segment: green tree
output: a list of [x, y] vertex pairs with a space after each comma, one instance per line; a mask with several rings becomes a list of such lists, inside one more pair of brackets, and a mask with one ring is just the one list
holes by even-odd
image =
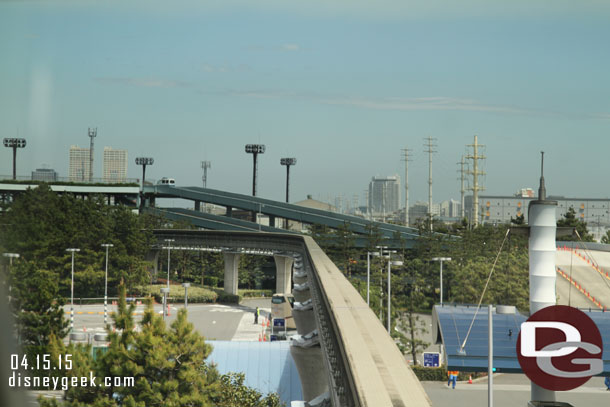
[[580, 237], [580, 239], [576, 236], [570, 236], [562, 237], [562, 240], [569, 241], [577, 241], [581, 240], [583, 241], [590, 242], [594, 241], [593, 235], [589, 233], [587, 227], [587, 223], [582, 220], [577, 218], [576, 213], [573, 207], [570, 207], [563, 217], [557, 221], [557, 227], [567, 227], [574, 228]]
[[14, 263], [10, 271], [8, 282], [10, 289], [10, 304], [16, 325], [16, 334], [20, 344], [27, 353], [33, 355], [47, 353], [49, 340], [52, 335], [63, 338], [67, 332], [68, 321], [64, 318], [63, 302], [58, 293], [57, 275], [49, 271], [41, 269], [33, 262], [21, 260]]
[[[171, 327], [167, 328], [162, 318], [153, 312], [152, 303], [149, 301], [138, 332], [133, 319], [134, 304], [127, 306], [125, 299], [125, 288], [121, 285], [117, 312], [113, 314], [114, 328], [109, 334], [109, 344], [107, 352], [99, 355], [96, 361], [91, 357], [91, 347], [66, 347], [57, 339], [52, 340], [51, 354], [72, 353], [75, 360], [73, 364], [77, 369], [60, 371], [60, 375], [71, 376], [87, 376], [90, 369], [95, 377], [134, 377], [134, 387], [72, 387], [66, 392], [63, 407], [116, 407], [121, 406], [144, 407], [164, 406], [171, 407], [205, 407], [212, 406], [227, 407], [246, 406], [259, 407], [268, 406], [273, 407], [280, 406], [278, 396], [271, 394], [264, 397], [258, 392], [243, 385], [243, 376], [231, 374], [221, 376], [216, 369], [205, 362], [212, 349], [194, 329], [192, 324], [187, 321], [186, 309], [181, 309]], [[41, 400], [41, 406], [48, 407], [61, 405], [53, 400]]]

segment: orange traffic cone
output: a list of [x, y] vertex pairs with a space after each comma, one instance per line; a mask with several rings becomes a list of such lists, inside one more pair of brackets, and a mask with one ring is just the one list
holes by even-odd
[[259, 332], [259, 336], [258, 341], [261, 342], [262, 340], [262, 336]]
[[266, 335], [267, 334], [263, 335], [263, 342], [266, 342], [267, 340]]
[[471, 374], [469, 377], [468, 384], [472, 384], [473, 383]]
[[267, 318], [267, 322], [266, 326], [269, 327], [270, 327], [270, 322]]

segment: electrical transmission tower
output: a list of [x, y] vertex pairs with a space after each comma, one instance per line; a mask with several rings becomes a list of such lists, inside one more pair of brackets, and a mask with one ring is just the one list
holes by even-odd
[[203, 170], [203, 174], [202, 178], [203, 184], [203, 188], [207, 188], [207, 170], [211, 168], [211, 162], [209, 161], [201, 161], [201, 167]]
[[461, 188], [460, 186], [461, 200], [460, 202], [461, 206], [461, 219], [464, 219], [465, 213], [465, 207], [464, 196], [466, 190], [464, 184], [466, 171], [464, 169], [465, 164], [466, 164], [464, 155], [463, 157], [462, 155], [461, 160], [461, 161], [457, 163], [460, 167], [460, 174]]
[[93, 172], [94, 150], [94, 138], [96, 137], [97, 133], [97, 128], [88, 128], [88, 135], [90, 139], [90, 143], [89, 164], [89, 182], [92, 182], [93, 178]]
[[473, 162], [473, 170], [466, 173], [473, 176], [473, 185], [470, 189], [473, 193], [473, 210], [474, 226], [477, 226], [479, 222], [479, 216], [478, 212], [479, 208], [478, 197], [478, 192], [486, 189], [484, 187], [479, 185], [478, 178], [479, 175], [485, 175], [485, 172], [479, 171], [478, 166], [478, 161], [486, 159], [485, 155], [480, 155], [478, 149], [480, 147], [484, 147], [484, 145], [478, 144], [478, 139], [476, 135], [474, 137], [474, 144], [467, 146], [473, 148], [473, 154], [465, 157], [467, 159], [471, 159]]
[[405, 226], [408, 227], [409, 225], [409, 206], [408, 183], [408, 164], [411, 159], [410, 152], [413, 150], [406, 148], [402, 149], [404, 155], [401, 160], [405, 162], [405, 220]]
[[433, 229], [433, 224], [432, 219], [433, 221], [432, 208], [433, 203], [432, 200], [432, 154], [438, 152], [434, 148], [438, 146], [433, 142], [437, 139], [428, 136], [424, 145], [427, 149], [425, 152], [429, 153], [429, 178], [428, 182], [429, 186], [428, 214], [430, 227], [430, 231], [434, 230]]

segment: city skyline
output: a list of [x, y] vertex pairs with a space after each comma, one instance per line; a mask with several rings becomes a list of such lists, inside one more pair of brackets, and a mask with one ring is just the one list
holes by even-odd
[[[372, 7], [363, 2], [342, 3], [341, 7], [314, 1], [307, 7], [266, 1], [254, 6], [240, 1], [211, 6], [186, 1], [171, 6], [158, 2], [106, 5], [65, 1], [39, 2], [5, 2], [0, 5], [0, 48], [7, 61], [0, 69], [0, 131], [3, 137], [24, 137], [29, 144], [17, 154], [18, 175], [27, 175], [45, 162], [62, 176], [68, 176], [66, 153], [70, 145], [88, 146], [87, 128], [98, 128], [96, 145], [119, 145], [131, 154], [127, 178], [142, 177], [133, 159], [139, 156], [155, 157], [155, 164], [147, 168], [147, 178], [173, 177], [179, 185], [201, 185], [201, 160], [209, 160], [208, 187], [249, 194], [251, 178], [251, 157], [242, 152], [245, 144], [262, 142], [268, 149], [259, 159], [258, 196], [282, 201], [285, 193], [285, 170], [280, 164], [280, 157], [296, 157], [299, 163], [291, 171], [291, 202], [302, 200], [309, 195], [358, 195], [361, 203], [370, 178], [404, 173], [401, 148], [413, 150], [409, 170], [409, 201], [427, 201], [428, 158], [424, 150], [424, 137], [435, 137], [438, 151], [432, 156], [433, 201], [459, 199], [459, 161], [476, 133], [488, 159], [483, 163], [485, 195], [508, 195], [522, 188], [536, 188], [539, 175], [539, 151], [546, 151], [545, 173], [549, 195], [610, 197], [605, 180], [610, 112], [606, 74], [610, 58], [604, 39], [609, 37], [610, 6], [602, 2], [541, 2], [496, 5], [474, 0], [456, 5], [446, 1], [434, 6], [421, 1], [401, 2], [386, 0]], [[0, 174], [11, 174], [11, 152], [5, 148], [0, 159]], [[101, 159], [94, 160], [94, 175], [102, 174]]]

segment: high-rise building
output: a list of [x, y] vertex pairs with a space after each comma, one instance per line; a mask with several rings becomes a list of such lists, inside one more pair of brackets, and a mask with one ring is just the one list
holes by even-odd
[[369, 185], [369, 207], [374, 217], [383, 214], [389, 214], [398, 211], [400, 202], [400, 177], [396, 175], [383, 178], [379, 177], [373, 177]]
[[85, 182], [89, 181], [90, 175], [90, 161], [89, 148], [81, 148], [74, 145], [70, 147], [69, 154], [69, 180], [72, 182]]
[[33, 171], [32, 171], [31, 175], [31, 179], [34, 181], [52, 182], [57, 181], [57, 173], [55, 170], [48, 168], [40, 168]]
[[111, 183], [125, 182], [127, 177], [127, 150], [112, 149], [111, 147], [104, 147], [103, 158], [103, 178], [104, 182], [113, 182]]
[[452, 218], [459, 217], [461, 209], [460, 206], [460, 202], [455, 200], [451, 199], [440, 204], [440, 217]]

